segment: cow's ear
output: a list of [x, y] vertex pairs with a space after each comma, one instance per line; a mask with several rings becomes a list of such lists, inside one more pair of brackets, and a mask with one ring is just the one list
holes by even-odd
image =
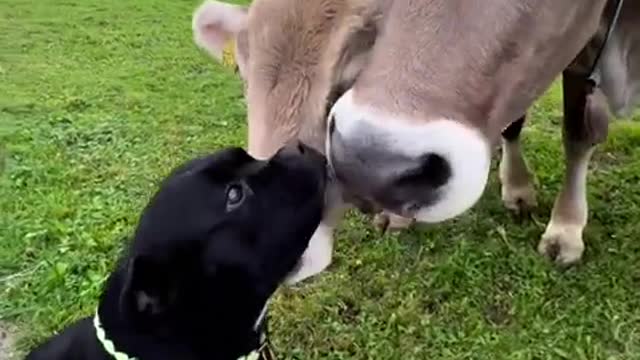
[[329, 57], [323, 63], [330, 67], [328, 71], [331, 75], [331, 83], [334, 88], [349, 89], [362, 69], [368, 61], [370, 53], [376, 41], [383, 12], [382, 4], [386, 2], [374, 1], [361, 1], [355, 0], [350, 3], [349, 14], [342, 23], [333, 39], [325, 56]]
[[193, 14], [192, 25], [193, 34], [195, 43], [200, 47], [204, 49], [216, 59], [231, 67], [238, 67], [241, 73], [246, 65], [246, 61], [248, 57], [248, 48], [246, 31], [247, 27], [248, 13], [248, 8], [243, 6], [230, 4], [212, 0], [208, 0], [201, 4]]

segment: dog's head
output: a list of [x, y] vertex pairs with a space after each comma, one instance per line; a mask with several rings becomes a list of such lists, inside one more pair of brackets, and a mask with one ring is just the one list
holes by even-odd
[[284, 148], [268, 161], [258, 161], [239, 148], [229, 148], [209, 156], [191, 161], [177, 169], [164, 181], [142, 214], [127, 261], [120, 305], [125, 314], [137, 325], [156, 335], [187, 338], [191, 341], [210, 340], [220, 331], [233, 335], [252, 327], [266, 302], [301, 257], [322, 217], [324, 197], [326, 163], [323, 156], [306, 146], [295, 144]]

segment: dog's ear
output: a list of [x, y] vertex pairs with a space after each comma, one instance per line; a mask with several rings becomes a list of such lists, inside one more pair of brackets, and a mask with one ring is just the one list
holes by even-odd
[[121, 308], [137, 317], [143, 317], [149, 320], [161, 317], [175, 303], [178, 291], [179, 282], [171, 276], [168, 266], [164, 265], [159, 261], [146, 256], [136, 256], [131, 259], [127, 265], [125, 281], [123, 290], [121, 294], [120, 302]]

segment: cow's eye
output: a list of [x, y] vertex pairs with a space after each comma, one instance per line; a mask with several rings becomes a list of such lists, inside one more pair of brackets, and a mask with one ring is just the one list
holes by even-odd
[[239, 207], [244, 202], [245, 198], [245, 190], [243, 184], [237, 183], [233, 183], [235, 184], [231, 184], [227, 187], [226, 196], [226, 207], [227, 211], [231, 211]]

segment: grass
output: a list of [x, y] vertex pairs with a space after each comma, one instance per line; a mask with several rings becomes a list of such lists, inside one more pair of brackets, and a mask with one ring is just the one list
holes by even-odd
[[[174, 166], [190, 157], [230, 144], [245, 145], [245, 110], [239, 78], [211, 61], [193, 45], [189, 24], [196, 0], [161, 1], [69, 0], [45, 1], [9, 0], [0, 3], [0, 308], [0, 322], [19, 328], [18, 349], [28, 348], [76, 318], [91, 313], [104, 280], [157, 182]], [[563, 160], [560, 139], [561, 95], [558, 82], [534, 105], [524, 136], [526, 155], [537, 176], [540, 203], [531, 220], [517, 221], [501, 206], [494, 162], [492, 180], [480, 202], [465, 215], [447, 223], [380, 237], [361, 214], [351, 213], [339, 233], [334, 263], [326, 274], [298, 288], [279, 291], [272, 310], [273, 341], [284, 359], [640, 359], [640, 195], [640, 126], [624, 120], [612, 125], [608, 142], [599, 148], [591, 167], [589, 195], [591, 220], [586, 232], [587, 250], [582, 264], [562, 272], [534, 252], [562, 178]]]

